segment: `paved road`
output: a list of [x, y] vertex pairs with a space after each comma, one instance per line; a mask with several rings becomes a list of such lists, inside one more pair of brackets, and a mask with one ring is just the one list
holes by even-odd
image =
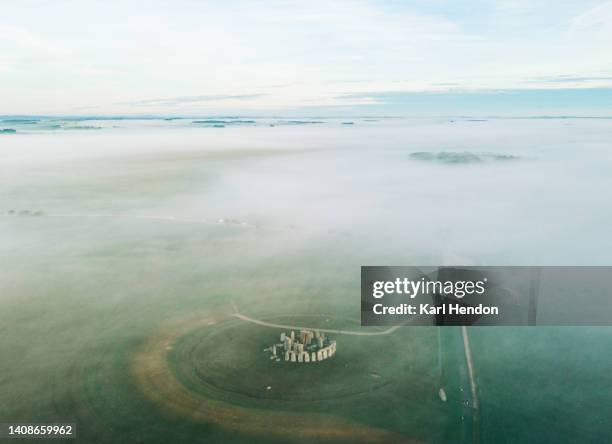
[[[467, 378], [469, 385], [469, 389], [463, 384], [465, 388], [463, 391], [464, 402], [463, 403], [463, 417], [464, 433], [463, 442], [471, 444], [480, 444], [480, 405], [478, 389], [468, 331], [466, 327], [462, 325], [461, 329], [465, 360], [467, 371]], [[465, 371], [462, 373], [465, 375]]]

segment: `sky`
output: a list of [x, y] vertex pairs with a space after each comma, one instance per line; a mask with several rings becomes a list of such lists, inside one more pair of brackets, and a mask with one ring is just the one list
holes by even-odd
[[160, 1], [22, 0], [3, 3], [0, 18], [0, 114], [99, 115], [442, 115], [457, 114], [522, 115], [612, 115], [612, 1], [591, 0], [391, 0], [385, 1], [339, 0]]

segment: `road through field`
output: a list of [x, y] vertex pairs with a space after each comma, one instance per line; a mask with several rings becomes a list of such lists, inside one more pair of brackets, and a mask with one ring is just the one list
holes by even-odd
[[245, 321], [268, 327], [291, 330], [316, 330], [321, 332], [338, 334], [362, 336], [375, 336], [386, 335], [392, 333], [402, 325], [397, 325], [389, 328], [383, 331], [372, 332], [352, 331], [345, 330], [327, 329], [315, 327], [299, 326], [295, 326], [271, 323], [249, 317], [237, 312], [232, 314], [232, 316]]

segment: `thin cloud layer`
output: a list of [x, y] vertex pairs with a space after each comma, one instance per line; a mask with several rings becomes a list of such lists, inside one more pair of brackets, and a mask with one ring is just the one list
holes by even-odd
[[247, 100], [259, 98], [264, 96], [267, 94], [218, 94], [214, 95], [187, 96], [170, 98], [156, 99], [147, 99], [138, 101], [118, 103], [121, 105], [140, 106], [175, 106], [183, 104], [195, 104], [205, 102], [211, 102], [243, 100]]

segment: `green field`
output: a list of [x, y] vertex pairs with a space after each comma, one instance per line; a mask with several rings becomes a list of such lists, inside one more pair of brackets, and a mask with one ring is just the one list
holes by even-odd
[[[420, 385], [435, 386], [430, 379], [435, 357], [435, 341], [430, 330], [424, 329], [405, 334], [401, 332], [381, 337], [369, 337], [345, 335], [330, 336], [338, 340], [341, 352], [326, 361], [310, 363], [277, 362], [268, 358], [270, 354], [262, 349], [278, 340], [278, 330], [236, 320], [226, 322], [215, 328], [205, 328], [177, 341], [169, 357], [178, 376], [192, 387], [202, 386], [213, 391], [219, 391], [223, 399], [235, 394], [236, 402], [265, 401], [260, 404], [274, 406], [273, 401], [279, 401], [278, 408], [304, 407], [304, 402], [330, 401], [375, 391], [392, 384], [394, 391], [408, 390], [418, 392], [424, 390]], [[327, 317], [320, 319], [293, 317], [285, 316], [280, 321], [292, 325], [328, 326], [336, 328], [359, 327], [359, 323], [342, 321]]]
[[[243, 315], [271, 322], [364, 331], [381, 331], [360, 325], [360, 265], [512, 264], [529, 263], [609, 262], [609, 239], [601, 235], [609, 225], [610, 207], [601, 193], [588, 193], [589, 188], [610, 182], [599, 156], [609, 142], [607, 122], [582, 120], [569, 127], [558, 122], [494, 121], [481, 126], [477, 134], [441, 121], [388, 120], [371, 126], [299, 128], [224, 128], [222, 132], [157, 129], [25, 135], [3, 141], [0, 190], [0, 422], [77, 422], [78, 443], [215, 443], [411, 442], [458, 443], [463, 439], [461, 342], [446, 328], [444, 349], [439, 350], [435, 329], [403, 327], [386, 336], [333, 335], [339, 352], [327, 361], [302, 365], [271, 361], [263, 350], [275, 341], [281, 331], [233, 318], [234, 303]], [[483, 438], [497, 442], [603, 442], [610, 429], [610, 329], [471, 329], [474, 361], [481, 394]], [[474, 152], [497, 151], [527, 157], [510, 143], [516, 134], [547, 146], [540, 160], [455, 165], [412, 160], [410, 151], [451, 151], [457, 146], [475, 144]], [[580, 185], [580, 219], [567, 214], [567, 201]], [[545, 212], [533, 208], [533, 188], [550, 203]], [[554, 176], [564, 168], [583, 179], [565, 189], [565, 175]], [[580, 158], [572, 141], [592, 133], [593, 147], [580, 145]], [[446, 387], [447, 403], [437, 395], [441, 382]], [[568, 249], [567, 238], [581, 240]]]
[[[436, 423], [441, 411], [446, 410], [437, 396], [440, 380], [435, 363], [435, 331], [424, 328], [410, 332], [406, 330], [383, 336], [338, 335], [337, 340], [341, 351], [327, 361], [305, 364], [271, 360], [264, 348], [278, 338], [278, 330], [230, 318], [214, 323], [196, 322], [182, 334], [163, 335], [135, 359], [134, 370], [142, 386], [142, 390], [170, 410], [197, 419], [213, 420], [218, 426], [244, 430], [256, 435], [267, 434], [285, 440], [329, 439], [326, 429], [340, 428], [347, 433], [341, 439], [350, 442], [377, 440], [412, 441], [438, 440], [443, 436], [439, 430], [432, 433], [427, 424]], [[341, 328], [358, 327], [354, 321], [325, 316], [275, 316], [274, 320], [301, 325]], [[388, 403], [395, 403], [415, 412], [408, 415], [388, 415]], [[189, 405], [208, 405], [205, 416], [189, 411]], [[298, 435], [286, 426], [287, 422], [301, 424]], [[244, 418], [239, 426], [227, 419], [235, 414]], [[305, 432], [309, 428], [318, 432], [311, 435]], [[168, 360], [167, 368], [158, 361]], [[444, 422], [439, 422], [440, 430], [445, 428]]]

